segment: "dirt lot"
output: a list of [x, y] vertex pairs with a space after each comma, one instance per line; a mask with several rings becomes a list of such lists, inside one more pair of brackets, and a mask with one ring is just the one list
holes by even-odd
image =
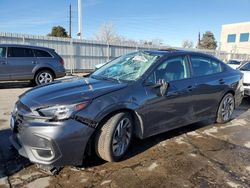
[[235, 111], [233, 120], [225, 125], [216, 125], [209, 121], [198, 123], [143, 140], [136, 140], [130, 149], [130, 151], [124, 160], [118, 163], [107, 163], [95, 157], [87, 161], [80, 167], [66, 167], [56, 176], [50, 176], [40, 171], [32, 164], [27, 160], [21, 157], [14, 151], [10, 150], [10, 145], [8, 138], [10, 134], [9, 123], [9, 116], [11, 111], [18, 96], [29, 88], [28, 83], [0, 83], [0, 187], [64, 187], [250, 187], [250, 100], [244, 99], [243, 104]]

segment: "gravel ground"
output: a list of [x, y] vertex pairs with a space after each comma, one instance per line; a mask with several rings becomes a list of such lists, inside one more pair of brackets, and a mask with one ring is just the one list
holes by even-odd
[[65, 167], [57, 176], [51, 176], [42, 172], [27, 160], [21, 157], [14, 151], [10, 149], [10, 145], [8, 138], [10, 134], [9, 123], [9, 117], [15, 102], [20, 94], [29, 89], [30, 85], [24, 82], [0, 83], [0, 187], [89, 187], [250, 187], [250, 100], [244, 99], [242, 105], [235, 111], [233, 120], [225, 125], [214, 124], [210, 121], [197, 123], [143, 140], [136, 139], [129, 152], [123, 161], [116, 163], [107, 163], [94, 156], [86, 161], [79, 167]]

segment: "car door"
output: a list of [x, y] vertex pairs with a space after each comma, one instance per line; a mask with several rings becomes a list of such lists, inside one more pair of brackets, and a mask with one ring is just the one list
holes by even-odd
[[[140, 110], [145, 118], [145, 124], [144, 128], [145, 136], [149, 136], [191, 123], [195, 121], [194, 117], [193, 108], [193, 99], [192, 92], [194, 85], [193, 80], [190, 75], [190, 65], [187, 56], [176, 56], [178, 57], [173, 57], [166, 60], [157, 68], [151, 73], [149, 77], [145, 80], [144, 85], [147, 97], [146, 102], [142, 106]], [[164, 80], [169, 85], [165, 93], [160, 93], [161, 88], [155, 87], [155, 85], [160, 80]]]
[[32, 71], [36, 64], [36, 58], [34, 55], [33, 50], [29, 48], [19, 47], [8, 47], [8, 58], [9, 70], [11, 78], [12, 79], [31, 79], [33, 78], [33, 74]]
[[8, 72], [9, 67], [8, 62], [7, 64], [6, 53], [6, 47], [0, 47], [0, 80], [8, 80], [10, 79], [9, 74], [9, 70]]
[[206, 118], [214, 117], [217, 111], [218, 106], [221, 98], [226, 88], [226, 79], [227, 75], [223, 70], [223, 64], [217, 60], [213, 58], [205, 56], [199, 55], [191, 55], [190, 58], [193, 72], [193, 76], [195, 80], [195, 84], [196, 86], [193, 91], [194, 99], [194, 110], [196, 114], [196, 118], [199, 120], [208, 119]]

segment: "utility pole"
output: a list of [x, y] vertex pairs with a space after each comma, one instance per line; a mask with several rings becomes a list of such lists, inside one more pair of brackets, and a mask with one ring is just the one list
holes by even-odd
[[82, 0], [78, 0], [78, 31], [77, 36], [80, 38], [78, 39], [82, 39]]
[[71, 5], [70, 3], [69, 10], [69, 35], [70, 39], [72, 36], [71, 35], [72, 21], [72, 14]]

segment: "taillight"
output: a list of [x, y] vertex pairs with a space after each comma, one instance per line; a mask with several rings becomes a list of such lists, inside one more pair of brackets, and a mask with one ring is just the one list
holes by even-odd
[[61, 57], [60, 64], [62, 64], [64, 67], [64, 61]]

